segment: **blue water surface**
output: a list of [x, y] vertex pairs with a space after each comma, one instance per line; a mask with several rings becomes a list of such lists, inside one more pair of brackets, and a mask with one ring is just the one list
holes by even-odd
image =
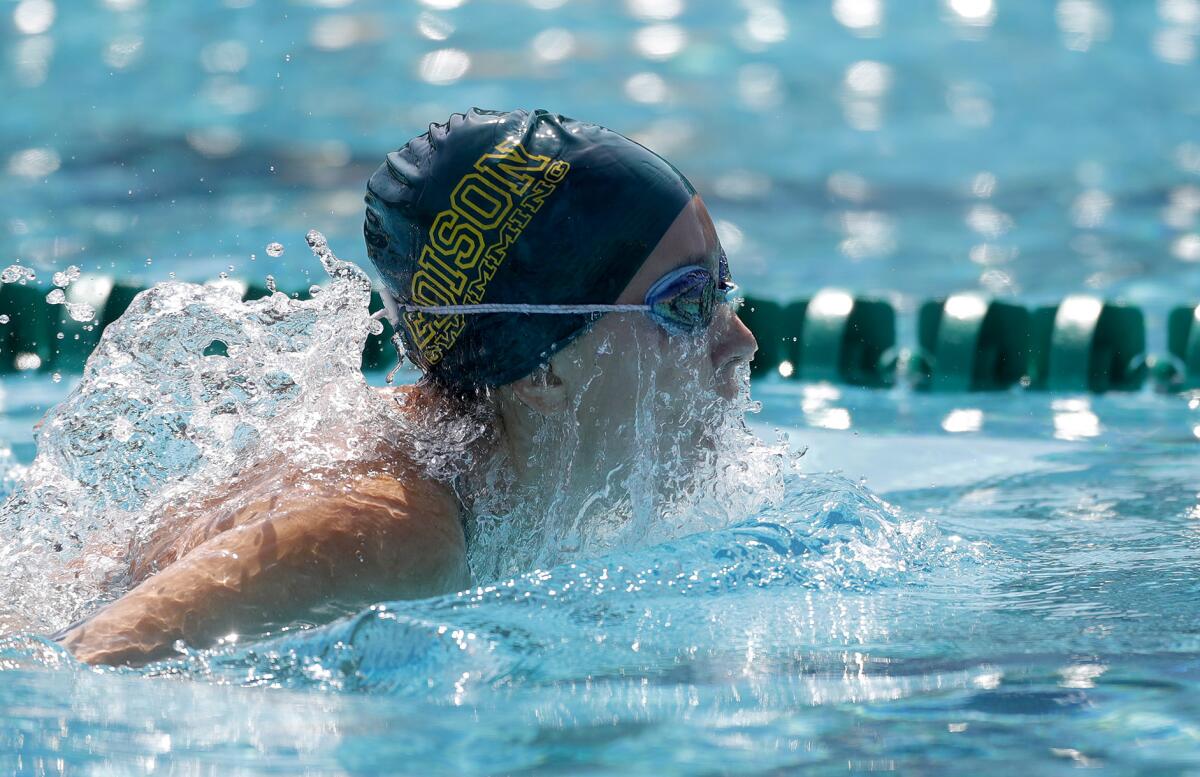
[[[1010, 774], [1014, 760], [1039, 774], [1085, 766], [1181, 774], [1200, 767], [1197, 686], [1200, 676], [1200, 626], [1193, 606], [1200, 589], [1200, 513], [1194, 433], [1200, 415], [1177, 398], [1147, 394], [1103, 398], [1003, 395], [951, 409], [945, 397], [812, 387], [769, 381], [758, 385], [767, 405], [755, 424], [765, 436], [785, 417], [814, 470], [841, 470], [792, 478], [783, 504], [727, 529], [690, 536], [661, 546], [584, 560], [450, 596], [415, 602], [384, 603], [325, 627], [180, 656], [141, 670], [86, 670], [44, 640], [22, 635], [0, 644], [5, 714], [0, 720], [5, 769], [55, 772], [58, 764], [115, 768], [294, 773], [724, 773], [886, 771]], [[978, 430], [945, 431], [968, 410], [981, 414]], [[827, 429], [834, 409], [849, 414], [851, 429]], [[863, 483], [878, 485], [888, 502], [878, 499]]]
[[[33, 634], [0, 643], [0, 773], [427, 774], [552, 773], [687, 774], [894, 771], [931, 774], [1051, 774], [1095, 766], [1117, 773], [1200, 774], [1200, 398], [1143, 392], [1097, 397], [1028, 394], [936, 395], [806, 386], [772, 377], [754, 386], [765, 409], [751, 421], [765, 438], [784, 428], [807, 453], [782, 505], [726, 529], [559, 567], [449, 597], [380, 605], [328, 626], [181, 656], [142, 670], [88, 670]], [[753, 294], [787, 299], [829, 284], [892, 295], [904, 320], [921, 298], [969, 288], [1040, 301], [1086, 290], [1143, 304], [1158, 351], [1167, 307], [1200, 298], [1200, 3], [1002, 0], [778, 2], [759, 0], [307, 2], [76, 3], [22, 0], [0, 8], [0, 77], [7, 108], [0, 116], [0, 230], [10, 256], [45, 273], [71, 264], [126, 280], [274, 275], [297, 289], [321, 274], [299, 237], [316, 226], [347, 259], [360, 249], [362, 184], [388, 149], [466, 106], [545, 107], [612, 126], [667, 154], [705, 194], [740, 282]], [[30, 372], [4, 378], [0, 435], [19, 462], [33, 460], [33, 424], [73, 383]], [[286, 245], [280, 258], [263, 251], [275, 239]]]

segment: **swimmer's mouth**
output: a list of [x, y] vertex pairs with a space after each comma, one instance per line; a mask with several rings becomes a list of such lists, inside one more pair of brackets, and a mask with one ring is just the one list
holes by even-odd
[[724, 360], [714, 373], [715, 381], [718, 393], [726, 399], [732, 399], [736, 394], [738, 390], [737, 368], [742, 364], [746, 363], [745, 359], [735, 356]]

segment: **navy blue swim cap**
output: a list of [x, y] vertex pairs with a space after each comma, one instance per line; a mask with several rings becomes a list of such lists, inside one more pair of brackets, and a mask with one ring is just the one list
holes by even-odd
[[[561, 304], [613, 304], [696, 191], [682, 174], [662, 158], [617, 132], [540, 110], [501, 112], [474, 109], [438, 124], [389, 155], [367, 183], [365, 232], [368, 254], [391, 295], [401, 304], [428, 306], [492, 303]], [[430, 380], [452, 387], [499, 386], [529, 374], [587, 329], [595, 316], [502, 313], [439, 315], [410, 311], [401, 314], [400, 335], [409, 354]]]

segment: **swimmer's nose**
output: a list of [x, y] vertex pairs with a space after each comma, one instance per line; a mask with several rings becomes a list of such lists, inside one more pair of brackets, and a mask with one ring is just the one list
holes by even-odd
[[758, 347], [755, 337], [730, 306], [723, 306], [714, 324], [714, 335], [710, 352], [715, 373], [721, 379], [731, 372], [736, 365], [750, 361]]

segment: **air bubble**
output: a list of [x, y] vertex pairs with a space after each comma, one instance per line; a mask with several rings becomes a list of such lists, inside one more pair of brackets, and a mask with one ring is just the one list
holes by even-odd
[[377, 336], [382, 334], [384, 330], [384, 326], [381, 320], [375, 319], [371, 319], [369, 329], [371, 335]]
[[56, 336], [57, 340], [62, 340], [66, 337], [65, 336], [63, 332], [58, 332]]
[[266, 253], [272, 257], [278, 257], [284, 253], [284, 248], [282, 244], [278, 242], [271, 242], [266, 247]]
[[10, 322], [10, 317], [6, 314], [0, 314], [0, 325], [6, 324]]
[[273, 275], [267, 275], [265, 281], [267, 290], [272, 294], [276, 293], [277, 290], [276, 281]]
[[315, 284], [310, 286], [309, 291], [310, 296], [315, 296], [320, 293], [322, 289], [320, 285]]
[[58, 372], [54, 372], [51, 377], [51, 380], [55, 383], [59, 383], [62, 379], [62, 375]]
[[46, 295], [46, 302], [53, 305], [63, 304], [66, 300], [65, 293], [61, 288], [55, 288]]

